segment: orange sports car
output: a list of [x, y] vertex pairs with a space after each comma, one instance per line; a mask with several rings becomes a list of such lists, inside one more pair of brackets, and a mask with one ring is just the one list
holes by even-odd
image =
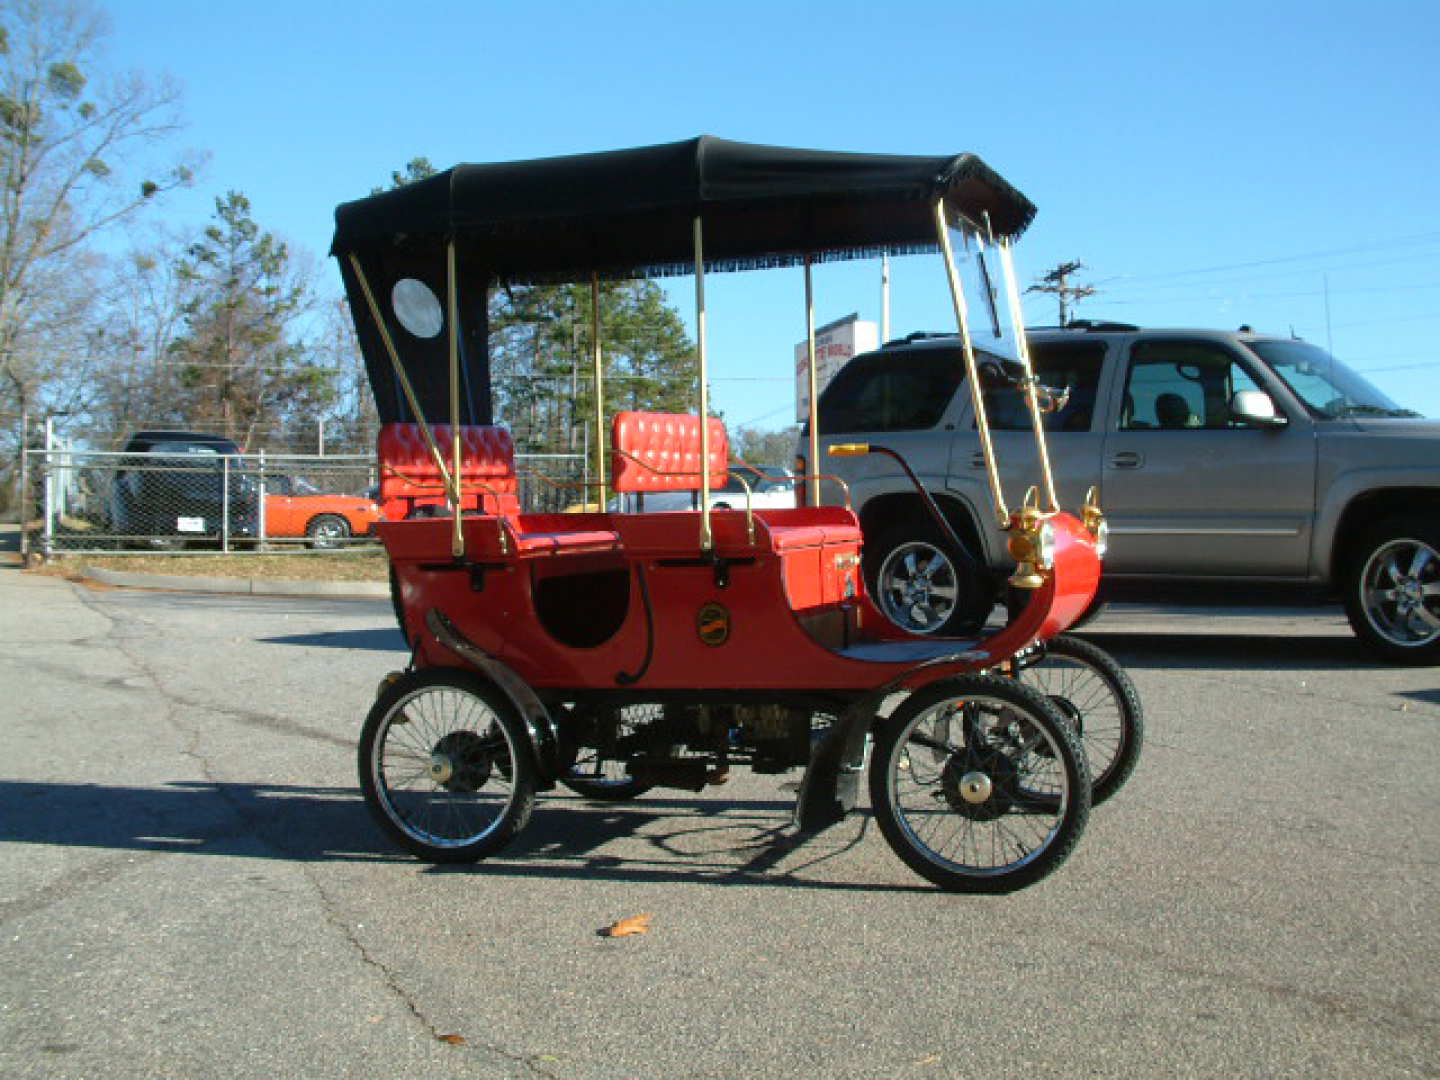
[[383, 515], [377, 503], [370, 498], [323, 493], [319, 488], [301, 477], [279, 476], [266, 479], [264, 534], [268, 538], [306, 537], [311, 548], [328, 548], [341, 546], [352, 537], [371, 534]]

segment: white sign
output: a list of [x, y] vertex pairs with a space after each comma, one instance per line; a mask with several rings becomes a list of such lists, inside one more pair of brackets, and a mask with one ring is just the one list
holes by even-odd
[[[876, 323], [859, 319], [858, 314], [852, 314], [816, 329], [816, 376], [818, 390], [822, 392], [836, 371], [856, 355], [876, 349], [879, 345], [879, 329]], [[808, 345], [803, 341], [795, 347], [796, 395], [796, 420], [805, 423], [809, 415]]]
[[205, 519], [200, 517], [179, 517], [177, 520], [177, 532], [184, 533], [203, 533], [205, 530]]

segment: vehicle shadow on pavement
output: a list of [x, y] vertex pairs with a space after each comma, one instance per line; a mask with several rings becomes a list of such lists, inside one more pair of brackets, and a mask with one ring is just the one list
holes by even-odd
[[[540, 802], [528, 827], [507, 850], [479, 864], [436, 866], [428, 872], [538, 878], [660, 882], [679, 881], [873, 891], [929, 891], [927, 887], [816, 880], [795, 874], [850, 852], [869, 834], [869, 815], [857, 812], [832, 829], [809, 836], [794, 836], [789, 828], [792, 803], [788, 799], [737, 801], [718, 799], [663, 798], [619, 806], [562, 796]], [[0, 780], [0, 842], [162, 854], [196, 854], [316, 862], [415, 862], [380, 833], [357, 788], [186, 781], [155, 787]], [[0, 917], [14, 904], [22, 901], [0, 902]]]
[[1352, 637], [1322, 637], [1306, 636], [1278, 637], [1265, 635], [1132, 632], [1105, 632], [1099, 628], [1075, 633], [1107, 651], [1127, 667], [1196, 670], [1349, 670], [1364, 671], [1393, 669], [1393, 665], [1377, 659]]
[[308, 647], [408, 653], [404, 637], [396, 627], [376, 628], [321, 632], [257, 638], [258, 643]]
[[540, 804], [524, 834], [502, 854], [478, 864], [434, 868], [433, 873], [463, 873], [507, 877], [643, 883], [699, 883], [873, 892], [934, 892], [931, 886], [806, 877], [814, 867], [845, 857], [870, 836], [870, 813], [857, 810], [837, 825], [815, 834], [798, 834], [790, 827], [792, 800], [734, 802], [721, 799], [648, 799], [620, 806], [575, 799]]
[[402, 858], [374, 828], [358, 789], [234, 783], [180, 782], [154, 787], [0, 780], [0, 841], [119, 850], [310, 860]]

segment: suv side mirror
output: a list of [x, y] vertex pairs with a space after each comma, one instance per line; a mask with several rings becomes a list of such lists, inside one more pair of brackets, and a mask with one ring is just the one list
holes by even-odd
[[1239, 390], [1231, 397], [1230, 412], [1232, 420], [1254, 427], [1284, 427], [1289, 421], [1275, 409], [1274, 402], [1268, 394], [1259, 390]]

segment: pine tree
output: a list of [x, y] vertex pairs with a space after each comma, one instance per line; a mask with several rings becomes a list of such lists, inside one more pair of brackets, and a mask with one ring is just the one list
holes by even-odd
[[296, 335], [296, 320], [312, 302], [310, 284], [292, 263], [288, 247], [271, 233], [262, 231], [251, 216], [251, 204], [243, 194], [233, 191], [216, 200], [215, 220], [189, 248], [178, 269], [189, 295], [184, 305], [184, 331], [171, 347], [182, 386], [188, 391], [188, 412], [193, 421], [248, 445], [261, 426], [276, 426], [297, 414], [314, 414], [334, 396], [330, 368], [316, 364]]

